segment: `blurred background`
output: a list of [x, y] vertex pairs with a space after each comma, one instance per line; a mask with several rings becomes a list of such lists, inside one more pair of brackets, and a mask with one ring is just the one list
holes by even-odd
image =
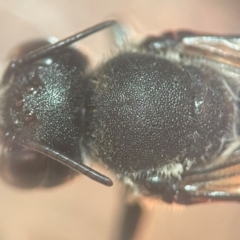
[[[239, 0], [210, 0], [206, 1], [194, 0], [102, 0], [95, 1], [83, 0], [10, 0], [6, 1], [0, 0], [0, 61], [4, 61], [10, 50], [18, 44], [27, 40], [52, 36], [63, 38], [89, 26], [109, 18], [118, 18], [134, 26], [139, 35], [144, 35], [174, 29], [190, 29], [199, 31], [212, 32], [220, 34], [227, 33], [240, 33], [239, 19], [240, 5]], [[118, 225], [121, 220], [124, 202], [123, 193], [123, 187], [115, 181], [114, 187], [108, 188], [94, 182], [81, 175], [71, 182], [53, 189], [19, 190], [0, 182], [0, 240], [46, 240], [50, 239], [67, 240], [85, 239], [90, 240], [115, 240], [118, 233]], [[240, 204], [232, 203], [214, 203], [216, 204], [199, 205], [188, 207], [169, 206], [162, 204], [155, 204], [147, 209], [145, 216], [146, 220], [140, 225], [143, 230], [140, 240], [146, 240], [150, 239], [177, 240], [181, 239], [188, 240], [227, 240], [238, 240], [240, 236]], [[102, 45], [98, 43], [98, 38], [94, 37], [83, 42], [96, 53]], [[101, 169], [102, 173], [112, 176], [108, 171]]]

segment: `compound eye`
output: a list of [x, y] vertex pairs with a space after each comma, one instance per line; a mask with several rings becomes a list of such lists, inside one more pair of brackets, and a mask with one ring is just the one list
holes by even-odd
[[0, 173], [3, 179], [7, 182], [14, 186], [18, 187], [27, 188], [33, 188], [42, 185], [46, 177], [48, 168], [48, 158], [38, 153], [26, 148], [19, 146], [14, 146], [9, 152], [1, 161]]

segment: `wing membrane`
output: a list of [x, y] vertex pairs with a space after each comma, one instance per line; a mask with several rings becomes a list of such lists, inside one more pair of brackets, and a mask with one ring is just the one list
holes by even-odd
[[182, 52], [196, 57], [195, 61], [204, 61], [204, 63], [216, 69], [220, 72], [236, 77], [236, 75], [240, 77], [240, 36], [220, 36], [195, 34], [191, 33], [188, 37], [180, 32], [176, 33], [177, 39], [182, 49]]
[[[239, 148], [239, 141], [236, 141], [232, 146], [233, 149], [228, 148], [221, 156], [211, 163], [197, 169], [197, 168], [184, 177], [180, 187], [181, 191], [185, 193], [190, 200], [190, 203], [203, 202], [205, 201], [228, 200], [240, 201], [240, 156], [236, 154]], [[214, 68], [219, 72], [230, 75], [238, 81], [240, 76], [240, 36], [216, 36], [196, 34], [190, 34], [187, 36], [178, 32], [178, 41], [182, 49], [181, 51], [194, 57], [195, 61], [199, 61]]]
[[240, 163], [237, 164], [214, 170], [210, 172], [205, 173], [201, 173], [190, 176], [186, 176], [181, 183], [180, 190], [186, 194], [190, 200], [190, 203], [210, 201], [226, 200], [233, 201], [240, 201]]

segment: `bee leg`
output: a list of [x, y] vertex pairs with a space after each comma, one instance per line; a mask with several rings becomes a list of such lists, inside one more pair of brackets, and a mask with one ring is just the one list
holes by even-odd
[[115, 239], [118, 240], [130, 240], [135, 239], [135, 237], [137, 233], [139, 225], [139, 224], [141, 221], [143, 213], [143, 209], [142, 208], [138, 202], [133, 202], [135, 203], [127, 203], [125, 206], [125, 211], [121, 226], [119, 236]]

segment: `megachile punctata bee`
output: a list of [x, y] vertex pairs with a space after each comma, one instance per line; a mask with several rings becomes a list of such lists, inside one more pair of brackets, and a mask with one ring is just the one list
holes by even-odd
[[115, 173], [116, 177], [136, 193], [161, 199], [169, 203], [190, 204], [216, 200], [228, 200], [239, 201], [239, 169], [240, 163], [239, 118], [240, 36], [222, 36], [199, 34], [191, 32], [171, 32], [158, 36], [149, 36], [140, 43], [134, 44], [104, 62], [100, 66], [89, 71], [87, 56], [76, 49], [68, 47], [73, 43], [94, 33], [118, 23], [114, 21], [106, 21], [63, 40], [52, 44], [46, 41], [36, 41], [21, 47], [13, 60], [9, 65], [1, 81], [1, 115], [0, 122], [2, 139], [0, 172], [4, 179], [14, 185], [27, 188], [55, 186], [75, 176], [78, 171], [100, 183], [111, 186], [112, 180], [86, 165], [86, 159], [101, 162], [108, 168]]

